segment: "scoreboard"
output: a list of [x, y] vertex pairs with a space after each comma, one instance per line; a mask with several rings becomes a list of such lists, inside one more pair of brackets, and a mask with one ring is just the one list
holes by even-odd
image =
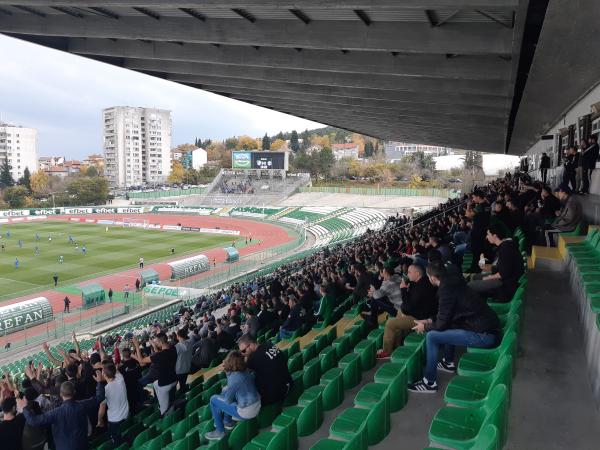
[[232, 154], [232, 169], [246, 169], [269, 170], [288, 170], [288, 152], [256, 151], [234, 151]]

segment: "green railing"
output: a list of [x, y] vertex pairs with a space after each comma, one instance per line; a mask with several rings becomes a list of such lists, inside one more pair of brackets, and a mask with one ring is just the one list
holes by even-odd
[[129, 199], [138, 199], [159, 198], [179, 196], [184, 196], [196, 194], [201, 194], [206, 192], [206, 188], [202, 187], [196, 187], [188, 189], [180, 189], [160, 190], [145, 192], [128, 192]]
[[448, 189], [420, 189], [398, 188], [369, 188], [347, 187], [324, 186], [320, 187], [300, 187], [299, 192], [309, 192], [338, 194], [339, 193], [362, 195], [379, 195], [402, 196], [427, 196], [445, 198], [455, 198], [460, 195], [457, 191]]

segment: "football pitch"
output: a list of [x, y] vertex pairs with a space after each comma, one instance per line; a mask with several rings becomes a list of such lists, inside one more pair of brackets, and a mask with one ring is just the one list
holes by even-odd
[[[5, 247], [0, 253], [0, 300], [12, 298], [32, 292], [53, 287], [53, 274], [57, 274], [59, 278], [59, 286], [68, 281], [77, 282], [114, 272], [138, 267], [139, 258], [143, 257], [146, 264], [162, 260], [179, 258], [186, 254], [201, 252], [209, 248], [232, 245], [232, 238], [228, 236], [202, 234], [194, 232], [160, 231], [110, 226], [108, 232], [100, 225], [53, 221], [32, 223], [4, 224], [0, 227], [0, 244]], [[82, 251], [82, 246], [86, 246], [86, 255]], [[175, 248], [175, 255], [171, 255], [171, 248]], [[19, 260], [19, 268], [16, 267], [15, 259]], [[69, 236], [73, 238], [74, 242], [69, 242]], [[18, 244], [22, 240], [22, 249]], [[36, 233], [40, 239], [36, 241]], [[63, 263], [59, 262], [62, 255]]]

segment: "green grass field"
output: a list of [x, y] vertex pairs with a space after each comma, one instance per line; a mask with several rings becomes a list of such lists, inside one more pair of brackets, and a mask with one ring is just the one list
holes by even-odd
[[[0, 226], [1, 242], [5, 248], [0, 254], [0, 300], [9, 298], [52, 287], [54, 272], [59, 275], [59, 285], [64, 285], [66, 281], [76, 282], [110, 273], [137, 267], [139, 258], [143, 257], [146, 264], [167, 259], [174, 259], [186, 254], [201, 252], [209, 248], [231, 245], [232, 240], [230, 236], [211, 235], [192, 232], [177, 232], [116, 227], [110, 227], [107, 233], [104, 225], [100, 225], [52, 221], [48, 222], [9, 224]], [[79, 246], [78, 250], [68, 240], [70, 234]], [[87, 254], [83, 255], [81, 248], [86, 245]], [[20, 267], [15, 268], [15, 258], [18, 258]], [[23, 240], [23, 247], [19, 249], [18, 240]], [[35, 246], [39, 247], [39, 256], [35, 255]], [[175, 257], [171, 255], [171, 247], [175, 247]], [[59, 258], [62, 254], [64, 262], [59, 264]], [[35, 234], [39, 234], [40, 240], [36, 241]], [[6, 237], [9, 230], [11, 237]]]

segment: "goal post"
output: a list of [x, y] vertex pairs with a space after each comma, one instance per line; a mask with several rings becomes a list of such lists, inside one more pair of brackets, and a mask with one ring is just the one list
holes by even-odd
[[122, 223], [123, 228], [129, 227], [138, 228], [144, 228], [144, 229], [148, 228], [149, 221], [147, 219], [136, 217], [127, 217], [123, 218]]

